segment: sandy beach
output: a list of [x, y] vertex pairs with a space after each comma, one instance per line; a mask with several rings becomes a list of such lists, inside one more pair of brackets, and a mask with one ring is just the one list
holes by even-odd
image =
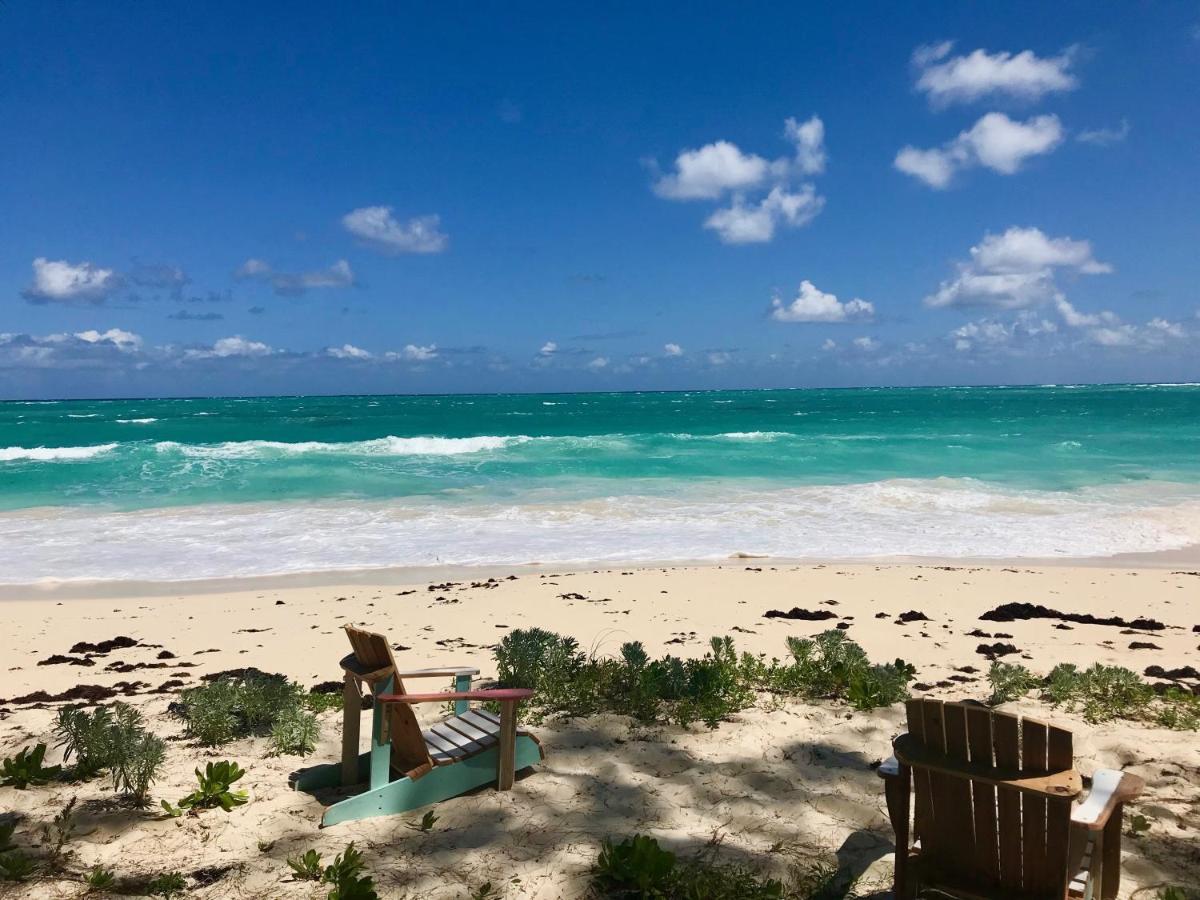
[[[32, 699], [98, 685], [97, 697], [134, 703], [168, 744], [167, 768], [152, 792], [155, 800], [186, 794], [194, 767], [207, 759], [238, 759], [247, 769], [248, 806], [180, 819], [120, 807], [103, 779], [20, 791], [0, 787], [0, 809], [19, 817], [19, 833], [47, 821], [72, 795], [79, 798], [83, 834], [75, 843], [79, 866], [103, 864], [127, 875], [176, 870], [188, 875], [195, 897], [317, 897], [317, 886], [290, 881], [285, 859], [312, 847], [331, 857], [352, 840], [363, 850], [383, 896], [463, 898], [489, 881], [502, 897], [581, 897], [601, 839], [641, 831], [683, 852], [719, 844], [720, 855], [781, 873], [798, 861], [835, 861], [863, 896], [881, 892], [890, 885], [891, 834], [873, 764], [889, 754], [889, 741], [904, 729], [901, 705], [864, 714], [833, 702], [782, 702], [768, 698], [715, 728], [639, 727], [617, 715], [538, 725], [548, 758], [506, 795], [487, 789], [437, 805], [434, 829], [417, 829], [418, 813], [317, 828], [322, 804], [288, 788], [288, 773], [314, 760], [333, 761], [338, 755], [340, 712], [322, 714], [322, 738], [313, 757], [267, 757], [264, 738], [243, 739], [214, 752], [194, 746], [167, 707], [179, 690], [210, 673], [248, 666], [284, 674], [307, 687], [339, 678], [338, 660], [349, 650], [340, 626], [349, 622], [388, 634], [402, 666], [475, 665], [484, 681], [496, 674], [491, 648], [509, 629], [536, 626], [571, 635], [594, 654], [614, 654], [622, 642], [641, 639], [651, 654], [701, 655], [712, 635], [731, 635], [740, 650], [782, 657], [785, 638], [841, 627], [878, 662], [900, 657], [917, 666], [913, 695], [986, 700], [988, 651], [1043, 675], [1059, 662], [1179, 669], [1199, 661], [1200, 571], [1120, 562], [1077, 565], [886, 563], [785, 564], [747, 558], [720, 565], [569, 570], [473, 570], [416, 582], [364, 575], [348, 583], [249, 580], [199, 592], [185, 583], [123, 591], [112, 584], [88, 598], [86, 588], [6, 590], [0, 653], [5, 662], [0, 705], [0, 757], [40, 740], [48, 742], [58, 700]], [[1155, 885], [1189, 883], [1200, 862], [1200, 747], [1194, 733], [1123, 721], [1091, 726], [1079, 716], [1029, 698], [1014, 706], [1072, 729], [1080, 771], [1121, 767], [1144, 777], [1149, 788], [1137, 807], [1150, 829], [1126, 839], [1122, 896], [1154, 896]], [[92, 665], [43, 664], [81, 641], [98, 642], [122, 635], [138, 645], [92, 656]], [[1037, 604], [1068, 617], [992, 622], [979, 616], [1010, 602]], [[39, 881], [9, 889], [12, 896], [78, 896], [79, 883]], [[829, 615], [814, 621], [764, 615], [796, 608]], [[1085, 624], [1069, 615], [1119, 618], [1123, 624]]]

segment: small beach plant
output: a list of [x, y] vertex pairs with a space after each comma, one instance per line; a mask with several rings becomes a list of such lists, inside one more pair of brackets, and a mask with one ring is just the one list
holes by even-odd
[[169, 900], [186, 890], [187, 884], [183, 874], [179, 872], [161, 873], [146, 884], [147, 893], [151, 896], [157, 896]]
[[65, 761], [76, 759], [72, 772], [78, 779], [91, 777], [106, 769], [110, 771], [114, 789], [131, 798], [136, 806], [143, 807], [148, 801], [149, 788], [160, 772], [165, 758], [165, 742], [144, 728], [142, 715], [128, 704], [116, 703], [110, 708], [102, 707], [92, 712], [77, 708], [65, 708], [59, 711], [55, 726], [59, 746], [63, 748]]
[[162, 800], [162, 807], [171, 815], [178, 816], [185, 810], [198, 810], [219, 807], [227, 812], [249, 801], [246, 791], [232, 791], [232, 786], [246, 774], [235, 761], [208, 762], [203, 773], [198, 767], [195, 772], [199, 788], [183, 798], [174, 807]]
[[271, 727], [270, 739], [272, 754], [277, 755], [297, 755], [304, 756], [314, 751], [319, 737], [320, 727], [315, 715], [299, 706], [295, 706], [284, 710], [275, 720]]
[[0, 854], [0, 879], [8, 881], [19, 882], [31, 875], [38, 868], [33, 860], [20, 850], [13, 850], [6, 853]]
[[89, 893], [93, 891], [100, 892], [108, 892], [115, 886], [116, 878], [112, 871], [98, 864], [91, 869], [83, 878], [84, 884], [89, 888]]
[[289, 681], [282, 675], [249, 669], [226, 674], [198, 687], [182, 692], [181, 700], [188, 733], [204, 746], [221, 746], [236, 738], [271, 730], [280, 719], [292, 718], [293, 724], [303, 711], [306, 693], [300, 685]]
[[297, 880], [306, 880], [317, 881], [321, 880], [324, 870], [321, 864], [321, 856], [316, 850], [310, 849], [296, 858], [287, 858], [287, 863], [293, 872], [293, 877]]
[[47, 749], [46, 743], [39, 743], [31, 748], [25, 747], [14, 756], [0, 761], [0, 786], [10, 786], [22, 790], [31, 785], [42, 785], [59, 778], [62, 771], [62, 766], [44, 766], [44, 759]]
[[332, 863], [326, 867], [320, 880], [333, 887], [327, 896], [327, 900], [378, 900], [378, 896], [371, 876], [362, 873], [366, 863], [352, 841], [342, 854], [337, 855]]
[[1023, 665], [995, 661], [991, 664], [988, 674], [988, 680], [991, 687], [990, 704], [995, 705], [1014, 701], [1022, 697], [1039, 685], [1040, 680]]

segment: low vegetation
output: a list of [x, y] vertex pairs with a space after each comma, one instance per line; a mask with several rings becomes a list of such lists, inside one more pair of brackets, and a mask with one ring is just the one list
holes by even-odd
[[183, 716], [187, 724], [188, 733], [204, 746], [219, 747], [235, 739], [253, 734], [268, 734], [272, 752], [277, 755], [292, 754], [305, 755], [314, 749], [319, 735], [319, 724], [313, 711], [322, 711], [334, 704], [326, 695], [309, 694], [301, 686], [281, 675], [249, 669], [216, 678], [201, 686], [184, 691], [181, 696]]
[[609, 712], [628, 715], [642, 723], [669, 721], [683, 726], [699, 721], [711, 727], [735, 712], [753, 706], [759, 692], [816, 699], [843, 699], [861, 711], [888, 705], [906, 698], [914, 670], [900, 659], [888, 665], [872, 665], [861, 647], [837, 630], [827, 631], [810, 640], [788, 638], [789, 661], [769, 660], [747, 653], [737, 654], [731, 637], [713, 638], [708, 651], [700, 658], [684, 659], [670, 655], [651, 660], [640, 642], [625, 643], [616, 659], [584, 654], [574, 639], [537, 628], [514, 630], [501, 641], [495, 653], [500, 683], [506, 686], [534, 688], [538, 693], [522, 711], [534, 720]]
[[249, 801], [246, 791], [233, 791], [232, 786], [245, 775], [245, 771], [235, 762], [227, 761], [208, 762], [203, 772], [198, 768], [194, 771], [198, 782], [198, 789], [182, 798], [175, 807], [164, 800], [161, 805], [171, 816], [179, 816], [185, 811], [195, 811], [219, 807], [227, 812]]
[[343, 853], [336, 856], [330, 865], [322, 867], [320, 854], [310, 849], [297, 858], [289, 858], [287, 862], [293, 873], [293, 879], [301, 881], [317, 881], [332, 886], [327, 896], [328, 900], [377, 900], [378, 896], [371, 876], [363, 874], [365, 864], [362, 856], [351, 842]]
[[90, 713], [80, 708], [61, 708], [56, 721], [55, 733], [64, 752], [64, 761], [75, 759], [73, 773], [76, 778], [86, 779], [108, 770], [115, 790], [129, 797], [137, 807], [147, 806], [149, 788], [160, 773], [165, 759], [165, 742], [144, 728], [141, 714], [128, 704], [116, 703], [111, 708], [101, 707]]
[[811, 867], [797, 870], [787, 882], [763, 876], [748, 866], [719, 862], [705, 855], [685, 860], [659, 846], [656, 839], [644, 835], [635, 835], [618, 843], [605, 840], [593, 870], [591, 882], [592, 896], [606, 900], [621, 898], [645, 900], [666, 900], [676, 898], [691, 900], [807, 900], [828, 890], [836, 873], [833, 868]]
[[1090, 723], [1100, 723], [1116, 719], [1146, 721], [1177, 730], [1200, 730], [1200, 698], [1189, 691], [1175, 687], [1158, 689], [1127, 668], [1097, 664], [1082, 670], [1071, 664], [1059, 664], [1044, 678], [1039, 678], [1022, 665], [994, 662], [989, 672], [993, 703], [1008, 702], [1025, 696], [1034, 689], [1039, 690], [1041, 699], [1082, 715]]
[[21, 790], [31, 785], [42, 785], [58, 779], [62, 772], [62, 766], [45, 766], [44, 762], [47, 746], [42, 742], [31, 748], [24, 748], [12, 757], [0, 761], [0, 786], [11, 786]]

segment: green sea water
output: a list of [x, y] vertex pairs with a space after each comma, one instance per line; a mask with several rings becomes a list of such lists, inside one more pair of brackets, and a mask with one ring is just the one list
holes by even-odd
[[1182, 546], [1200, 539], [1200, 387], [1133, 385], [524, 395], [297, 397], [0, 403], [0, 580], [23, 582], [47, 578], [201, 577], [373, 566], [708, 558], [740, 551], [794, 557], [910, 554], [943, 556], [1092, 555]]

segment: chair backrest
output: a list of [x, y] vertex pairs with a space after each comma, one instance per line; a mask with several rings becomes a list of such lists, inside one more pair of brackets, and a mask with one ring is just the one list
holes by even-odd
[[[915, 796], [914, 826], [921, 843], [922, 870], [928, 864], [957, 883], [980, 887], [985, 895], [1063, 899], [1067, 894], [1071, 799], [1021, 791], [995, 783], [951, 775], [916, 765], [912, 767]], [[925, 748], [956, 762], [987, 766], [994, 771], [1032, 776], [1070, 770], [1073, 765], [1072, 733], [1034, 720], [972, 704], [918, 699], [907, 701], [908, 733], [919, 738]]]
[[[412, 777], [418, 777], [433, 766], [420, 726], [410, 705], [403, 703], [388, 703], [383, 713], [386, 717], [387, 732], [391, 745], [391, 767]], [[391, 686], [385, 690], [398, 694], [405, 693], [405, 686], [397, 674], [398, 670], [391, 647], [384, 635], [345, 625], [345, 630], [352, 647], [355, 660], [362, 669], [368, 672], [390, 669]], [[382, 693], [387, 682], [386, 678], [378, 683], [368, 682], [373, 694]]]

